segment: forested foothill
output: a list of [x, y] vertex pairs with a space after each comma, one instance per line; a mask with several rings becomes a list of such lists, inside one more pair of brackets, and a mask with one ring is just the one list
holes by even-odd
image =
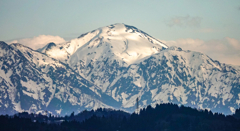
[[123, 111], [108, 109], [100, 109], [88, 111], [86, 110], [80, 113], [76, 114], [74, 112], [69, 115], [63, 116], [53, 116], [50, 114], [30, 114], [26, 112], [18, 113], [13, 116], [3, 115], [0, 116], [0, 125], [2, 131], [118, 131], [183, 131], [240, 131], [240, 109], [236, 110], [235, 114], [226, 116], [222, 114], [218, 113], [212, 113], [211, 111], [194, 109], [189, 107], [179, 106], [175, 104], [159, 104], [154, 108], [150, 106], [140, 110], [139, 113], [134, 113], [130, 114]]

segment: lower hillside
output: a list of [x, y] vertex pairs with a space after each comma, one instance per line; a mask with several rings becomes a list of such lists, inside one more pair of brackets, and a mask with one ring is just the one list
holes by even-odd
[[19, 130], [30, 131], [83, 131], [147, 131], [211, 131], [240, 131], [240, 109], [236, 110], [235, 114], [226, 116], [222, 114], [216, 113], [213, 114], [211, 111], [205, 110], [200, 110], [194, 109], [189, 107], [179, 106], [175, 104], [161, 104], [152, 109], [151, 105], [144, 109], [142, 109], [137, 113], [129, 114], [125, 112], [107, 109], [99, 109], [95, 111], [84, 111], [74, 116], [74, 112], [69, 115], [70, 116], [59, 117], [48, 115], [21, 113], [17, 114], [13, 116], [0, 116], [0, 125], [2, 130], [7, 131], [15, 131]]

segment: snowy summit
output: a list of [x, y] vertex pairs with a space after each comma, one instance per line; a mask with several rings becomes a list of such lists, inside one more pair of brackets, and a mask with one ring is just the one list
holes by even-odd
[[203, 109], [210, 109], [214, 112], [222, 112], [226, 114], [231, 114], [240, 106], [240, 67], [224, 64], [212, 59], [207, 55], [197, 52], [182, 49], [178, 47], [169, 47], [151, 36], [135, 27], [124, 24], [115, 24], [108, 26], [99, 28], [81, 35], [77, 38], [71, 40], [60, 44], [50, 43], [37, 51], [17, 43], [9, 45], [0, 41], [0, 74], [1, 90], [0, 94], [1, 98], [0, 109], [3, 113], [11, 113], [24, 111], [33, 112], [39, 112], [47, 110], [55, 114], [65, 114], [73, 111], [78, 112], [85, 109], [95, 109], [100, 107], [120, 109], [132, 112], [135, 110], [136, 101], [137, 97], [139, 101], [139, 108], [143, 108], [149, 105], [155, 105], [159, 103], [173, 103]]
[[[46, 53], [50, 56], [57, 59], [62, 58], [63, 61], [67, 61], [71, 64], [76, 64], [80, 60], [90, 61], [90, 59], [96, 61], [100, 61], [107, 57], [117, 59], [123, 61], [127, 63], [127, 65], [131, 64], [145, 57], [153, 54], [158, 53], [163, 49], [168, 47], [160, 41], [152, 37], [146, 33], [136, 28], [136, 27], [118, 23], [119, 24], [115, 24], [97, 29], [87, 33], [83, 34], [77, 38], [70, 41], [71, 42], [64, 43], [60, 45], [54, 45], [50, 42], [51, 46], [47, 45], [41, 52]], [[52, 46], [58, 46], [57, 48]], [[48, 49], [51, 48], [53, 49]]]

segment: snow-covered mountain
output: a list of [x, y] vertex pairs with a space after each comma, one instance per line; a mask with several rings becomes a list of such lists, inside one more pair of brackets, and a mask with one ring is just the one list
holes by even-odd
[[[125, 71], [126, 71], [128, 66], [148, 56], [158, 53], [162, 50], [168, 48], [167, 46], [160, 41], [152, 37], [146, 33], [140, 30], [135, 27], [123, 24], [116, 24], [100, 28], [87, 33], [83, 34], [77, 38], [72, 40], [69, 42], [58, 45], [51, 43], [46, 46], [39, 51], [46, 54], [51, 57], [58, 59], [66, 63], [82, 76], [89, 80], [102, 89], [103, 92], [105, 92], [112, 82]], [[61, 53], [55, 53], [59, 51]]]
[[114, 108], [106, 104], [112, 99], [102, 93], [95, 85], [83, 78], [72, 70], [69, 66], [59, 61], [49, 57], [39, 52], [33, 50], [20, 44], [14, 44], [8, 45], [4, 42], [0, 42], [0, 81], [1, 85], [0, 92], [0, 109], [1, 113], [11, 114], [17, 111], [42, 112], [46, 110], [55, 114], [61, 114], [70, 113], [73, 111], [80, 111], [85, 109], [89, 109], [103, 107]]
[[240, 100], [240, 68], [222, 64], [201, 53], [190, 51], [185, 51], [180, 48], [175, 47], [171, 47], [167, 49], [146, 58], [140, 62], [130, 65], [124, 74], [113, 82], [107, 91], [112, 93], [110, 95], [116, 100], [122, 102], [122, 106], [130, 109], [134, 109], [136, 98], [139, 97], [139, 104], [142, 108], [152, 103], [153, 107], [157, 103], [166, 103], [171, 102], [177, 104], [203, 109], [210, 109], [214, 112], [221, 112], [226, 114], [230, 114], [236, 110], [233, 110], [239, 108]]
[[[19, 89], [19, 91], [25, 92], [25, 96], [30, 96], [37, 99], [41, 104], [36, 105], [41, 107], [36, 110], [42, 110], [44, 108], [50, 109], [51, 105], [54, 105], [54, 110], [63, 110], [67, 111], [67, 108], [60, 108], [61, 106], [70, 105], [68, 109], [74, 107], [75, 110], [80, 110], [85, 108], [108, 107], [135, 111], [136, 99], [138, 96], [140, 108], [151, 104], [171, 102], [202, 109], [207, 109], [228, 114], [232, 113], [235, 109], [240, 107], [240, 67], [228, 65], [220, 63], [201, 53], [192, 51], [185, 51], [178, 47], [169, 47], [151, 36], [135, 27], [123, 24], [115, 24], [109, 26], [103, 27], [81, 35], [77, 38], [65, 43], [59, 44], [50, 43], [37, 51], [32, 50], [19, 44], [14, 44], [10, 45], [2, 44], [8, 47], [6, 52], [12, 52], [1, 55], [1, 71], [2, 83], [15, 83], [12, 79], [12, 75], [17, 75], [16, 80], [20, 79], [20, 88], [13, 84], [5, 86], [1, 89], [12, 90]], [[11, 101], [19, 96], [13, 91], [7, 93], [12, 96], [8, 98], [2, 97], [12, 103], [12, 107], [18, 107], [19, 103], [17, 100]], [[26, 59], [24, 66], [18, 67], [18, 62], [13, 56], [19, 57], [20, 63], [24, 63], [23, 59]], [[38, 72], [36, 73], [25, 73], [24, 77], [19, 75], [17, 69], [21, 72]], [[47, 99], [43, 101], [45, 92], [51, 92]], [[52, 83], [56, 83], [55, 87], [45, 83]], [[17, 66], [7, 66], [9, 62]], [[35, 90], [35, 93], [29, 94], [30, 90]], [[29, 83], [27, 87], [21, 81]], [[41, 92], [37, 98], [36, 92]], [[10, 68], [5, 71], [6, 66]], [[45, 78], [45, 73], [49, 78]], [[75, 90], [81, 90], [80, 92]]]
[[[123, 24], [115, 24], [109, 26], [100, 28], [84, 34], [77, 38], [63, 44], [57, 45], [52, 49], [48, 48], [48, 51], [43, 52], [57, 59], [64, 56], [61, 60], [70, 66], [74, 70], [85, 78], [101, 88], [102, 92], [110, 96], [117, 101], [122, 102], [122, 107], [134, 112], [137, 97], [139, 97], [141, 107], [151, 104], [166, 102], [170, 102], [187, 105], [198, 108], [205, 108], [220, 112], [229, 113], [239, 107], [239, 86], [240, 80], [239, 67], [235, 67], [228, 65], [222, 64], [201, 53], [189, 51], [184, 51], [180, 48], [167, 46], [160, 41], [135, 27]], [[53, 55], [56, 51], [63, 52], [56, 56]]]

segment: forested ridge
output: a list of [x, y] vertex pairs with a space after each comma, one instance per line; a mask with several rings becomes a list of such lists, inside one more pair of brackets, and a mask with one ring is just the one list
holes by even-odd
[[226, 116], [222, 114], [218, 113], [213, 113], [207, 110], [200, 110], [194, 109], [189, 107], [179, 106], [175, 104], [161, 104], [152, 109], [151, 105], [144, 109], [140, 109], [139, 113], [134, 113], [130, 114], [119, 110], [103, 109], [101, 108], [95, 111], [94, 110], [88, 111], [84, 111], [75, 115], [74, 112], [72, 114], [61, 117], [57, 116], [37, 114], [29, 114], [25, 112], [16, 114], [14, 116], [2, 115], [0, 117], [0, 122], [1, 130], [6, 131], [118, 131], [183, 131], [240, 131], [240, 109], [236, 110], [235, 114]]

